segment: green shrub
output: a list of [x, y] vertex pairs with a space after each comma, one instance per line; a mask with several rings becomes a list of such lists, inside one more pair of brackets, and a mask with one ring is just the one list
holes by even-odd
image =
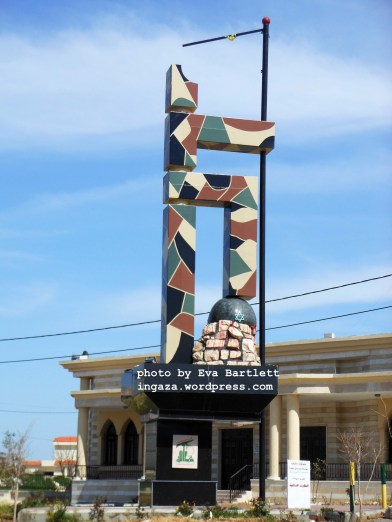
[[144, 508], [139, 505], [138, 505], [136, 509], [135, 515], [138, 520], [142, 520], [145, 518], [147, 518], [148, 514], [145, 510], [145, 508]]
[[295, 522], [298, 520], [296, 515], [290, 510], [287, 512], [283, 510], [283, 511], [280, 512], [280, 521], [283, 522]]
[[183, 516], [187, 517], [192, 516], [194, 507], [193, 504], [189, 503], [188, 501], [184, 500], [176, 509], [175, 514], [179, 516]]
[[28, 474], [23, 477], [22, 482], [20, 489], [29, 490], [55, 490], [56, 488], [55, 484], [51, 478], [42, 475]]
[[11, 504], [0, 504], [0, 520], [13, 520], [13, 505]]
[[62, 475], [57, 475], [53, 477], [53, 481], [61, 487], [61, 488], [68, 489], [71, 487], [72, 479], [68, 477], [66, 477]]
[[39, 493], [33, 493], [29, 496], [24, 499], [20, 504], [20, 509], [35, 507], [44, 507], [48, 505], [49, 503], [44, 497], [42, 492], [37, 492]]
[[79, 522], [79, 517], [74, 514], [67, 513], [67, 505], [60, 501], [56, 501], [48, 512], [46, 520], [49, 522]]
[[269, 508], [266, 502], [260, 498], [250, 500], [251, 508], [244, 513], [244, 516], [248, 517], [261, 518], [272, 522], [275, 518], [270, 512]]
[[237, 518], [243, 515], [240, 513], [238, 507], [232, 506], [226, 508], [219, 505], [211, 506], [206, 505], [203, 513], [204, 519], [213, 518]]

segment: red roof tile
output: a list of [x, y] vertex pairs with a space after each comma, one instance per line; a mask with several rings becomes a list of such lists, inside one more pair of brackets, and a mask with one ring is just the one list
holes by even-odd
[[54, 465], [57, 466], [70, 466], [78, 464], [76, 460], [65, 460], [61, 461], [57, 460], [55, 462], [54, 460]]

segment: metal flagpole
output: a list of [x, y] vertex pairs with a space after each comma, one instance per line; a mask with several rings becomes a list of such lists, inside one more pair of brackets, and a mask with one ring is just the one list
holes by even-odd
[[[259, 214], [259, 347], [261, 364], [265, 365], [265, 263], [266, 257], [265, 253], [266, 235], [266, 152], [260, 151], [259, 202], [260, 207]], [[267, 121], [267, 98], [268, 76], [268, 55], [269, 29], [270, 19], [266, 17], [262, 19], [263, 25], [262, 78], [261, 101], [261, 121]], [[264, 412], [261, 412], [259, 430], [259, 495], [260, 499], [265, 500], [266, 496], [265, 485], [266, 476], [265, 453], [265, 445], [266, 434], [265, 417]]]
[[[260, 152], [259, 206], [259, 347], [261, 364], [265, 365], [265, 252], [266, 230], [265, 224], [266, 210], [266, 152]], [[262, 29], [254, 30], [183, 44], [183, 47], [207, 43], [225, 39], [233, 40], [237, 37], [255, 33], [263, 33], [262, 66], [261, 105], [261, 121], [267, 121], [267, 95], [268, 73], [268, 52], [269, 30], [270, 18], [264, 17], [262, 21], [263, 25]], [[261, 500], [265, 500], [265, 483], [266, 477], [265, 454], [265, 416], [261, 411], [259, 427], [259, 496]]]

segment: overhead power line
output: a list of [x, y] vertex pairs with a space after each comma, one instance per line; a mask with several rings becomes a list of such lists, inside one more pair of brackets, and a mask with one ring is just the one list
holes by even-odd
[[[28, 414], [74, 414], [78, 412], [74, 411], [70, 411], [68, 412], [64, 411], [60, 412], [52, 411], [31, 411], [11, 410], [0, 410], [0, 413], [9, 413]], [[51, 440], [49, 439], [42, 439], [45, 440]]]
[[392, 307], [392, 305], [376, 308], [355, 312], [333, 316], [301, 322], [284, 325], [266, 328], [266, 330], [272, 330], [285, 328], [295, 326], [307, 324], [340, 318], [356, 315], [387, 309]]
[[[0, 342], [26, 340], [42, 338], [72, 335], [117, 329], [146, 325], [150, 324], [159, 323], [160, 319], [155, 320], [145, 321], [120, 325], [111, 326], [89, 329], [78, 330], [65, 332], [63, 332], [19, 337], [5, 338], [0, 339]], [[386, 274], [384, 275], [375, 277], [325, 288], [317, 290], [295, 294], [288, 296], [266, 300], [266, 303], [271, 303], [294, 298], [303, 297], [309, 295], [338, 289], [381, 279], [387, 278], [392, 276], [392, 274]], [[200, 312], [195, 314], [195, 316], [206, 315], [210, 312]], [[250, 303], [254, 306], [259, 305], [258, 301], [257, 303]]]
[[[339, 289], [346, 287], [364, 283], [382, 279], [387, 278], [392, 276], [392, 274], [386, 274], [384, 275], [366, 279], [349, 283], [334, 286], [322, 289], [307, 292], [291, 295], [287, 297], [275, 298], [276, 299], [267, 300], [266, 303], [276, 302], [289, 299], [301, 297], [313, 294], [321, 293], [327, 291]], [[254, 303], [257, 304], [259, 303]]]
[[[392, 308], [392, 304], [387, 306], [355, 312], [322, 318], [295, 323], [266, 328], [266, 330], [271, 330], [278, 329], [324, 321], [332, 319], [335, 319], [377, 311]], [[13, 360], [0, 361], [0, 364], [20, 363], [27, 362], [35, 362], [48, 360], [63, 359], [70, 358], [75, 354], [69, 355], [66, 355], [47, 357]], [[98, 355], [132, 351], [152, 349], [153, 348], [159, 348], [162, 346], [161, 345], [157, 345], [144, 346], [140, 347], [115, 350], [111, 350], [99, 352], [92, 352], [88, 355]]]
[[0, 342], [8, 341], [25, 340], [41, 338], [62, 336], [79, 334], [84, 333], [88, 333], [107, 330], [124, 328], [129, 327], [138, 326], [156, 323], [160, 322], [160, 320], [152, 320], [150, 321], [146, 321], [140, 322], [121, 325], [112, 326], [90, 329], [81, 330], [57, 333], [36, 335], [32, 336], [28, 336], [11, 338], [6, 338], [0, 339]]
[[[71, 358], [76, 354], [67, 354], [65, 355], [55, 356], [25, 359], [11, 360], [4, 361], [0, 361], [0, 364], [14, 363], [31, 362], [36, 362], [48, 360], [55, 360]], [[89, 355], [98, 355], [116, 353], [134, 351], [141, 350], [145, 350], [155, 348], [160, 348], [161, 344], [157, 345], [154, 345], [138, 347], [122, 349], [102, 351], [98, 352], [89, 352]]]

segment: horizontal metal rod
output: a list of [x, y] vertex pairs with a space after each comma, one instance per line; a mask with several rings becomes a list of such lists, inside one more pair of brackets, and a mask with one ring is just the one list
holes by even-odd
[[201, 44], [226, 39], [230, 39], [234, 40], [236, 38], [240, 36], [257, 33], [262, 33], [264, 29], [255, 29], [257, 30], [253, 30], [244, 32], [236, 33], [224, 36], [217, 37], [199, 41], [183, 44], [183, 48], [184, 47]]

